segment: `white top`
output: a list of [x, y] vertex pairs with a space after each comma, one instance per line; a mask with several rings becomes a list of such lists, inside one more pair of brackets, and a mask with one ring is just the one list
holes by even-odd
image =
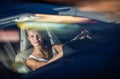
[[31, 58], [41, 62], [47, 62], [49, 60], [39, 57], [39, 58], [33, 55], [29, 55], [28, 59], [29, 58]]
[[[33, 55], [29, 55], [28, 59], [29, 58], [31, 58], [41, 62], [47, 62], [49, 60], [39, 57], [37, 57]], [[52, 53], [54, 57], [57, 53], [54, 48], [53, 50], [52, 48]]]

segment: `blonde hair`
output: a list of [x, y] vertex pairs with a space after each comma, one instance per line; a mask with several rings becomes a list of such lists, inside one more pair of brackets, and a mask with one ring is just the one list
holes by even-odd
[[43, 44], [44, 45], [49, 45], [50, 43], [49, 39], [48, 41], [49, 38], [45, 30], [41, 30], [33, 28], [27, 28], [26, 27], [25, 32], [28, 38], [28, 31], [30, 30], [34, 30], [38, 31], [38, 33], [42, 36]]

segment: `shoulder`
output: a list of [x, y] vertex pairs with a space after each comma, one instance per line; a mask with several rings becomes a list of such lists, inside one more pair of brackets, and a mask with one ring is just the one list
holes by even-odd
[[35, 65], [39, 62], [31, 58], [27, 58], [25, 63], [26, 63], [27, 66], [31, 68], [33, 68], [35, 66], [37, 66]]
[[42, 62], [35, 60], [31, 58], [28, 58], [26, 61], [27, 66], [33, 70], [37, 70], [36, 69], [41, 67], [47, 64], [46, 62]]
[[37, 61], [31, 58], [27, 58], [26, 60], [26, 64], [29, 65], [36, 63]]
[[25, 60], [27, 61], [25, 62], [27, 66], [33, 70], [34, 70], [34, 68], [36, 65], [37, 61], [33, 59], [29, 58]]

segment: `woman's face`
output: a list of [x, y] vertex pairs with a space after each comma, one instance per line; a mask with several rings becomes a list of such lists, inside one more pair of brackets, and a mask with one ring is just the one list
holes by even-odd
[[28, 37], [28, 39], [34, 47], [42, 45], [42, 37], [37, 30], [29, 30], [27, 31]]

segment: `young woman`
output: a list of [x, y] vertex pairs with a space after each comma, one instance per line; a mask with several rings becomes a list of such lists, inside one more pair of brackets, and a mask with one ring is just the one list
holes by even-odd
[[[41, 34], [43, 33], [41, 33], [37, 30], [36, 30], [31, 29], [27, 30], [27, 33], [28, 39], [33, 46], [34, 48], [31, 55], [26, 59], [26, 65], [33, 70], [37, 69], [38, 68], [42, 67], [60, 58], [63, 56], [62, 45], [63, 44], [53, 45], [52, 45], [51, 49], [54, 51], [50, 52], [49, 49], [50, 48], [48, 48], [43, 44], [44, 38], [45, 37]], [[49, 53], [53, 54], [51, 58], [49, 54]], [[51, 52], [56, 52], [56, 54], [54, 54]]]

